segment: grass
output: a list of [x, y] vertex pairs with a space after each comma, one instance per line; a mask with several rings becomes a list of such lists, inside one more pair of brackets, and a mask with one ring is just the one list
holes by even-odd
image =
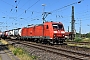
[[1, 56], [0, 55], [0, 60], [2, 60]]
[[[38, 57], [34, 56], [33, 56], [27, 53], [24, 49], [15, 47], [11, 45], [8, 45], [9, 50], [13, 52], [12, 53], [18, 57], [19, 57], [20, 60], [34, 60]], [[4, 44], [8, 44], [8, 42], [4, 40], [2, 40], [0, 41]]]
[[8, 44], [8, 42], [2, 39], [1, 38], [0, 42], [4, 44]]
[[14, 55], [18, 56], [20, 59], [21, 60], [32, 60], [35, 59], [31, 57], [33, 56], [31, 56], [26, 52], [24, 52], [26, 51], [20, 48], [13, 47], [12, 45], [7, 46], [9, 47], [10, 51], [12, 51]]
[[90, 42], [90, 38], [83, 38], [85, 39], [80, 38], [76, 38], [74, 41], [74, 42], [78, 42], [74, 44], [69, 44], [67, 45], [74, 46], [85, 47], [90, 48], [90, 44], [82, 45], [78, 44], [79, 41], [80, 42]]
[[68, 43], [68, 41], [75, 42], [90, 42], [90, 38], [81, 38], [77, 37], [73, 40], [67, 40]]
[[90, 38], [85, 38], [81, 41], [86, 42], [90, 42]]
[[75, 38], [75, 40], [73, 41], [77, 42], [81, 42], [82, 40], [82, 38], [77, 38], [79, 37]]
[[69, 44], [67, 45], [74, 46], [83, 47], [90, 48], [90, 43], [89, 45], [85, 45], [73, 44]]

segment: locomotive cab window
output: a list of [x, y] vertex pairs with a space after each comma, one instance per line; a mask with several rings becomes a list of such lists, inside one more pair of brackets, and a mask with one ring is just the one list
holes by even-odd
[[54, 30], [55, 29], [63, 29], [63, 25], [59, 24], [52, 24]]
[[63, 27], [63, 25], [58, 24], [59, 29], [62, 29]]

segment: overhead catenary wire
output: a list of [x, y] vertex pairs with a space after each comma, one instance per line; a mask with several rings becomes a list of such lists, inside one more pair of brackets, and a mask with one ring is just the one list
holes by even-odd
[[75, 15], [85, 15], [85, 14], [90, 12], [89, 10], [86, 10], [82, 12], [76, 12]]
[[24, 13], [25, 13], [25, 11], [27, 11], [32, 7], [37, 4], [40, 0], [37, 0], [34, 4], [29, 7], [21, 14], [18, 16], [18, 17], [22, 15]]
[[[20, 0], [19, 0], [19, 2], [17, 0], [14, 0], [15, 3], [16, 3], [16, 6], [13, 5], [3, 0], [0, 0], [6, 4], [13, 7], [10, 9], [10, 14], [12, 12], [12, 14], [14, 14], [14, 12], [17, 12], [18, 5], [20, 3]], [[20, 9], [22, 10], [22, 8], [19, 8]], [[23, 9], [24, 11], [25, 9]], [[15, 9], [14, 9], [15, 8]], [[13, 12], [12, 11], [13, 11]]]
[[[25, 14], [26, 12], [28, 10], [25, 10]], [[80, 3], [80, 2], [79, 1], [79, 3]], [[67, 4], [67, 6], [68, 6], [68, 5]], [[62, 16], [62, 15], [61, 14], [61, 16]]]
[[57, 9], [50, 12], [54, 12], [62, 9], [73, 5], [79, 3], [80, 3], [85, 0], [81, 0], [77, 2], [75, 2], [70, 4]]
[[[25, 10], [25, 14], [26, 12], [28, 10]], [[12, 9], [11, 10], [12, 12]], [[33, 12], [32, 11], [32, 13], [33, 13]]]
[[9, 5], [14, 7], [15, 6], [3, 0], [0, 0], [3, 2]]
[[24, 7], [29, 1], [30, 1], [32, 0], [27, 0], [22, 6]]
[[[64, 8], [71, 6], [75, 4], [81, 3], [81, 2], [85, 0], [81, 0], [76, 2], [75, 2], [68, 5], [62, 7], [52, 11], [50, 12], [53, 13], [57, 11], [62, 11], [63, 9], [66, 10]], [[56, 18], [62, 18], [66, 19], [64, 18], [66, 17], [61, 14], [56, 14], [56, 16], [55, 14]], [[69, 16], [70, 18], [72, 17], [70, 16]], [[57, 20], [58, 19], [56, 19], [56, 20]]]
[[[19, 17], [17, 17], [19, 19], [19, 18], [24, 18], [24, 19], [27, 19], [28, 21], [31, 21], [31, 18], [32, 18], [32, 21], [37, 20], [40, 17], [36, 16], [38, 14], [42, 13], [42, 12], [30, 11], [30, 9], [27, 10], [27, 9], [25, 9], [21, 7], [18, 7], [19, 10], [22, 9], [23, 13], [27, 13], [29, 10], [30, 14], [32, 14], [28, 16], [30, 18], [24, 17], [23, 16], [21, 17], [19, 16]], [[62, 19], [62, 20], [64, 22], [64, 21], [68, 21], [67, 18], [70, 18], [71, 16], [68, 16], [68, 15], [63, 15], [63, 13], [62, 14], [59, 14], [57, 11], [61, 11], [62, 10], [63, 11], [63, 8], [61, 10], [57, 10], [52, 12], [53, 13], [52, 16], [55, 16], [54, 20], [57, 17], [58, 20], [60, 21], [59, 19]], [[89, 16], [90, 16], [89, 12], [86, 11], [85, 13], [84, 12], [81, 12], [81, 13], [75, 12], [75, 15], [80, 15], [75, 17], [75, 20], [78, 20], [76, 19], [77, 17], [83, 17], [83, 21], [88, 20], [89, 19], [90, 20]], [[12, 12], [15, 12], [15, 8], [14, 8], [15, 6], [13, 6], [10, 4], [13, 8], [10, 9], [11, 12], [11, 14]], [[12, 16], [8, 15], [8, 17], [12, 17], [13, 15]], [[6, 14], [8, 13], [4, 12], [6, 17]], [[21, 1], [21, 0], [17, 0], [17, 1]], [[22, 2], [19, 2], [19, 4]], [[18, 6], [18, 3], [17, 3], [17, 6]], [[55, 12], [57, 12], [56, 14]], [[88, 18], [86, 16], [88, 16]], [[85, 14], [88, 14], [88, 15]], [[36, 14], [36, 13], [38, 13]], [[31, 15], [33, 15], [31, 16]], [[52, 18], [53, 19], [53, 17]], [[36, 18], [34, 19], [34, 18]], [[84, 20], [84, 19], [86, 19]], [[68, 7], [68, 6], [67, 6]], [[28, 7], [29, 8], [29, 7]], [[14, 14], [14, 13], [13, 14]], [[54, 13], [55, 13], [55, 14]], [[40, 16], [41, 16], [41, 15]], [[35, 16], [36, 16], [36, 17]], [[50, 19], [50, 18], [49, 18]], [[14, 19], [13, 19], [14, 20]], [[22, 19], [23, 20], [23, 19]], [[30, 20], [29, 20], [30, 19]]]
[[[10, 10], [10, 13], [15, 10], [14, 9], [15, 6], [3, 0], [0, 0], [3, 2], [8, 5], [12, 7]], [[9, 18], [9, 14], [7, 14], [8, 16]], [[6, 14], [6, 13], [5, 12], [5, 14]]]
[[21, 1], [22, 0], [20, 0], [19, 0], [17, 4], [18, 6]]

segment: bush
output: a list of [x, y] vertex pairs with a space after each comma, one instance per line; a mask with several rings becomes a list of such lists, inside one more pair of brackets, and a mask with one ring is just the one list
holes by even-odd
[[17, 49], [13, 50], [14, 55], [18, 55], [16, 54], [22, 55], [24, 52], [24, 50], [20, 48], [15, 48]]
[[75, 42], [81, 42], [82, 40], [82, 38], [77, 38], [79, 37], [75, 38]]

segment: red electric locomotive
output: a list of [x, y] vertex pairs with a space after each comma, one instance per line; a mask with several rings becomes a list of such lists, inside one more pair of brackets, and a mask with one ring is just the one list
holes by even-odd
[[43, 42], [56, 43], [63, 43], [65, 40], [65, 33], [63, 24], [60, 22], [56, 23], [58, 22], [46, 22], [43, 24], [41, 24], [33, 26], [22, 28], [21, 34], [21, 38], [24, 39], [32, 40], [38, 42]]

